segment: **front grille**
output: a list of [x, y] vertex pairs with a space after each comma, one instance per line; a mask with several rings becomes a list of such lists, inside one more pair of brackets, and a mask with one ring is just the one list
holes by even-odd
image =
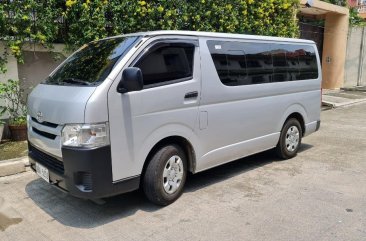
[[29, 145], [29, 156], [37, 162], [38, 162], [44, 166], [60, 174], [64, 174], [64, 167], [63, 162], [49, 155], [44, 153], [33, 146], [31, 145]]
[[32, 117], [32, 119], [31, 117], [32, 121], [38, 123], [38, 124], [50, 127], [55, 128], [59, 125], [58, 124], [47, 122], [38, 122], [36, 118]]
[[56, 135], [46, 132], [40, 130], [34, 127], [32, 127], [33, 132], [37, 133], [37, 134], [47, 138], [50, 139], [54, 140], [56, 137]]

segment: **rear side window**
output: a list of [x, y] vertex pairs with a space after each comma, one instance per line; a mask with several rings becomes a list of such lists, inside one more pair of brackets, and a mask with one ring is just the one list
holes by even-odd
[[300, 80], [311, 79], [318, 78], [318, 69], [316, 57], [315, 53], [314, 48], [313, 48], [309, 46], [304, 46], [303, 48], [296, 50], [298, 51], [299, 65], [299, 74], [297, 75], [297, 79]]
[[248, 68], [248, 74], [246, 83], [247, 85], [252, 84], [258, 84], [272, 82], [273, 66], [273, 60], [271, 55], [269, 46], [267, 44], [259, 43], [255, 45], [246, 43], [241, 43], [240, 46], [241, 48], [245, 47], [243, 51], [246, 57]]
[[142, 70], [144, 85], [147, 86], [153, 86], [167, 84], [173, 81], [180, 81], [192, 78], [193, 74], [193, 64], [194, 50], [195, 46], [192, 44], [178, 44], [172, 43], [168, 44], [159, 44], [155, 46], [146, 54], [134, 65]]
[[312, 46], [268, 43], [253, 43], [241, 42], [219, 41], [209, 40], [207, 42], [210, 53], [216, 68], [217, 72], [222, 83], [229, 86], [245, 85], [267, 83], [289, 81], [312, 79], [318, 78], [318, 71], [317, 60], [315, 50]]

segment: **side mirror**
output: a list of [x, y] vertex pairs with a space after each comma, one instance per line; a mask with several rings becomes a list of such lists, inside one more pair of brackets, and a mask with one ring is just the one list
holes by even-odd
[[122, 73], [122, 77], [117, 87], [117, 92], [121, 93], [125, 93], [133, 91], [138, 91], [143, 89], [143, 77], [142, 73], [140, 69], [136, 67], [129, 67], [125, 69], [124, 69]]

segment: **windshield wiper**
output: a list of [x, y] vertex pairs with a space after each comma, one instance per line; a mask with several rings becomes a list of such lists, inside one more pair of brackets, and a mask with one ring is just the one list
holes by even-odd
[[68, 78], [64, 79], [60, 82], [68, 83], [72, 83], [84, 85], [92, 85], [92, 83], [79, 79], [75, 78]]

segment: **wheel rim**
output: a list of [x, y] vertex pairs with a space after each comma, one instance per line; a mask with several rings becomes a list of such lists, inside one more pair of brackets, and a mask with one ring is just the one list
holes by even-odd
[[287, 151], [291, 152], [295, 151], [299, 144], [300, 136], [299, 130], [297, 126], [292, 126], [287, 130], [285, 142]]
[[165, 165], [163, 173], [163, 186], [166, 193], [171, 194], [177, 191], [181, 184], [184, 172], [182, 159], [179, 156], [175, 155], [168, 159], [168, 160]]

